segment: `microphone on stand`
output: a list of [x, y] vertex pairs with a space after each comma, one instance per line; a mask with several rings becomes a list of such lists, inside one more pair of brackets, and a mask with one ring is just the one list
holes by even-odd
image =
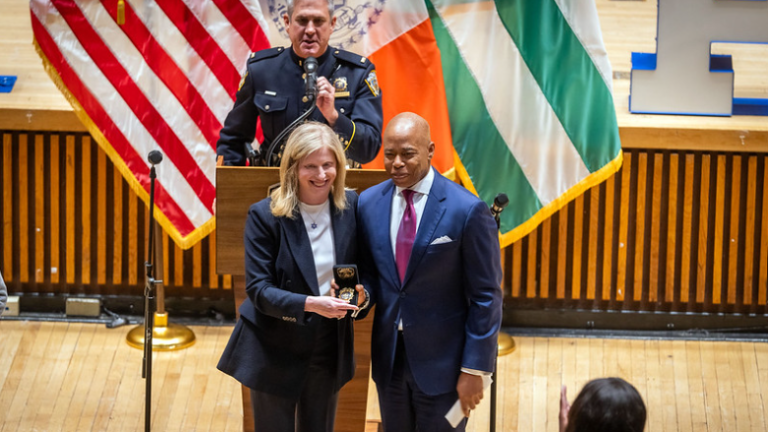
[[[497, 351], [496, 366], [494, 369], [495, 373], [498, 373], [498, 356], [505, 355], [511, 353], [514, 349], [515, 345], [512, 337], [500, 330], [497, 339]], [[497, 225], [497, 229], [500, 228], [500, 215], [504, 209], [509, 203], [509, 197], [504, 193], [499, 193], [495, 198], [493, 203], [490, 207], [490, 211]], [[496, 432], [497, 391], [497, 380], [493, 379], [491, 384], [490, 421], [489, 432]]]
[[245, 142], [244, 145], [246, 156], [250, 166], [255, 166], [259, 165], [260, 152], [253, 148], [252, 144]]
[[316, 97], [317, 93], [317, 89], [316, 85], [318, 64], [317, 59], [313, 57], [309, 57], [304, 61], [305, 83], [305, 95], [308, 101], [314, 101]]
[[509, 203], [509, 200], [507, 195], [503, 193], [499, 193], [495, 198], [493, 203], [490, 209], [492, 215], [497, 224], [497, 228], [500, 224], [500, 214]]
[[[316, 104], [312, 103], [305, 112], [280, 132], [277, 136], [268, 146], [264, 152], [264, 166], [278, 166], [282, 157], [283, 139], [297, 126], [307, 119], [312, 113], [316, 107]], [[313, 57], [307, 57], [303, 63], [305, 84], [305, 95], [302, 102], [315, 102], [317, 94], [317, 85], [316, 87], [318, 64], [317, 59]]]

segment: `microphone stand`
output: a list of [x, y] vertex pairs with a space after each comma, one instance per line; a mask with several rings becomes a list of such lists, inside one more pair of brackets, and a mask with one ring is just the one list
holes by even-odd
[[154, 195], [156, 174], [154, 165], [162, 160], [162, 154], [158, 159], [151, 154], [149, 158], [151, 165], [149, 176], [150, 180], [149, 219], [149, 234], [147, 260], [145, 263], [146, 273], [145, 296], [145, 313], [144, 320], [145, 324], [144, 337], [144, 353], [142, 373], [142, 378], [146, 379], [145, 396], [145, 431], [149, 432], [151, 424], [152, 353], [152, 341], [154, 329], [154, 318], [156, 306], [155, 289], [157, 284], [163, 282], [160, 280], [156, 280], [153, 275], [154, 252], [153, 248], [154, 242]]
[[[497, 393], [498, 369], [498, 357], [504, 355], [511, 353], [515, 348], [514, 340], [508, 335], [500, 331], [498, 337], [497, 348], [498, 352], [495, 361], [495, 376], [491, 383], [490, 419], [489, 432], [496, 432]], [[503, 193], [499, 193], [495, 198], [493, 204], [490, 208], [491, 213], [497, 225], [497, 229], [500, 229], [500, 215], [509, 202], [507, 195]]]
[[279, 162], [274, 165], [272, 160], [275, 149], [279, 147], [279, 143], [284, 139], [286, 135], [292, 131], [300, 124], [311, 115], [317, 105], [312, 104], [310, 108], [282, 131], [270, 144], [266, 152], [264, 162], [265, 166], [274, 166], [279, 165]]
[[[304, 102], [312, 103], [309, 109], [290, 124], [271, 142], [266, 151], [264, 162], [265, 166], [273, 166], [273, 154], [276, 149], [280, 148], [280, 143], [285, 137], [290, 132], [310, 116], [316, 107], [315, 101], [317, 96], [316, 79], [317, 81], [317, 70], [318, 66], [317, 61], [314, 57], [309, 57], [304, 60], [305, 82], [305, 91]], [[279, 160], [274, 164], [279, 166]]]

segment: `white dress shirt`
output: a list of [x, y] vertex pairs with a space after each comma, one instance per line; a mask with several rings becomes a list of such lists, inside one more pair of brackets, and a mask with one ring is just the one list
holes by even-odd
[[[415, 192], [412, 197], [413, 201], [414, 209], [416, 213], [416, 232], [418, 233], [419, 226], [434, 179], [435, 175], [431, 167], [426, 176], [410, 188]], [[396, 243], [397, 235], [406, 206], [406, 202], [401, 190], [406, 188], [396, 187], [396, 191], [393, 195], [390, 229], [390, 237], [393, 255], [396, 256]]]
[[[331, 286], [330, 284], [333, 277], [333, 266], [335, 262], [335, 253], [331, 222], [329, 201], [325, 201], [322, 205], [311, 205], [299, 202], [300, 210], [311, 245], [318, 280], [319, 294], [326, 295], [330, 293]], [[311, 226], [315, 224], [315, 229]]]

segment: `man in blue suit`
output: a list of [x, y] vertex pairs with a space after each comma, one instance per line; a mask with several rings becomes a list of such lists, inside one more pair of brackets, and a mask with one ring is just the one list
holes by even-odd
[[361, 193], [358, 208], [358, 230], [361, 246], [363, 282], [369, 288], [372, 302], [376, 304], [372, 338], [372, 375], [378, 389], [384, 432], [465, 430], [466, 419], [454, 430], [444, 417], [458, 398], [465, 416], [479, 403], [483, 393], [483, 375], [491, 375], [494, 369], [502, 310], [500, 251], [497, 227], [487, 205], [464, 188], [445, 178], [429, 166], [436, 145], [430, 140], [429, 123], [414, 113], [402, 113], [391, 120], [383, 135], [385, 168], [392, 178]]

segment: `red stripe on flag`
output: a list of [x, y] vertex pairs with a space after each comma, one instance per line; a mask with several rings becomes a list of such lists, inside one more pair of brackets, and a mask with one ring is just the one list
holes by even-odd
[[[141, 53], [145, 61], [174, 95], [214, 149], [222, 126], [205, 101], [187, 76], [167, 53], [135, 13], [130, 4], [125, 3], [125, 24], [120, 26], [123, 31]], [[101, 3], [116, 21], [117, 13], [117, 5], [115, 1]]]
[[[90, 92], [64, 58], [55, 42], [51, 38], [46, 29], [39, 21], [37, 16], [32, 11], [32, 26], [35, 38], [50, 63], [54, 66], [62, 81], [71, 93], [108, 140], [110, 145], [146, 191], [149, 187], [149, 169], [143, 159], [130, 144], [95, 97]], [[195, 230], [195, 226], [165, 189], [160, 184], [156, 191], [158, 195], [156, 202], [158, 208], [169, 220], [184, 238]]]
[[257, 19], [256, 20], [250, 12], [240, 0], [213, 0], [217, 7], [222, 13], [231, 23], [248, 45], [250, 50], [255, 52], [270, 47], [270, 43]]
[[213, 185], [204, 174], [185, 146], [143, 93], [93, 28], [77, 6], [72, 0], [53, 0], [54, 4], [86, 51], [131, 109], [179, 171], [185, 175], [187, 181], [198, 196], [209, 212], [213, 213], [213, 202], [215, 198], [215, 189]]
[[191, 10], [180, 0], [163, 0], [156, 3], [175, 25], [219, 80], [230, 96], [235, 95], [241, 77], [239, 72], [225, 53], [210, 35]]

